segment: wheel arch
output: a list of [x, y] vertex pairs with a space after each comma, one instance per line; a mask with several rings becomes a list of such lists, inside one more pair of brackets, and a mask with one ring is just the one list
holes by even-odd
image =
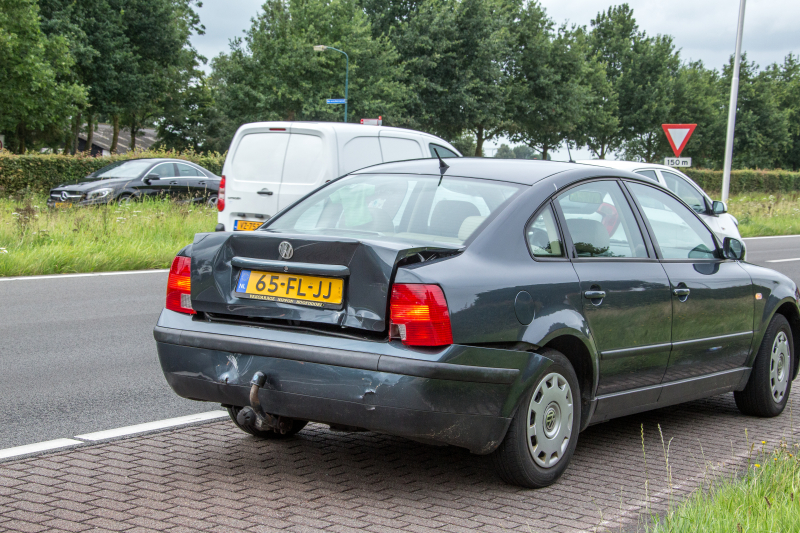
[[595, 360], [592, 355], [592, 351], [587, 345], [588, 339], [585, 340], [574, 334], [566, 333], [548, 341], [544, 348], [554, 349], [561, 353], [568, 359], [576, 373], [581, 390], [581, 422], [580, 427], [582, 431], [588, 424], [591, 414], [590, 408], [594, 395], [597, 374]]
[[800, 339], [800, 312], [795, 302], [791, 301], [786, 301], [778, 307], [773, 315], [779, 314], [784, 316], [789, 323], [791, 329], [793, 341], [792, 351], [794, 351], [793, 358], [793, 370], [792, 381], [798, 376], [798, 366], [800, 366], [800, 353], [796, 348], [796, 339]]

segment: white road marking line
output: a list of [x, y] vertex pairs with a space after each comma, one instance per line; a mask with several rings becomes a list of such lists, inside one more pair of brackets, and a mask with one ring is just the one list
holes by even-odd
[[54, 279], [59, 279], [81, 277], [113, 276], [120, 275], [146, 274], [155, 273], [166, 273], [170, 271], [167, 269], [154, 269], [152, 270], [124, 271], [112, 272], [88, 273], [66, 274], [31, 276], [9, 277], [0, 277], [0, 281], [16, 281], [31, 280]]
[[780, 235], [776, 236], [771, 236], [753, 237], [743, 238], [743, 240], [769, 239], [786, 238], [795, 238], [800, 237], [800, 235]]
[[4, 449], [0, 451], [0, 459], [4, 459], [24, 455], [82, 444], [82, 442], [77, 440], [63, 438], [53, 440]]
[[211, 411], [198, 414], [163, 420], [103, 431], [76, 436], [75, 438], [84, 440], [93, 441], [108, 439], [150, 431], [197, 422], [215, 419], [228, 416], [227, 411]]
[[787, 259], [771, 260], [765, 261], [768, 263], [780, 263], [785, 262], [800, 261], [800, 258], [791, 258]]

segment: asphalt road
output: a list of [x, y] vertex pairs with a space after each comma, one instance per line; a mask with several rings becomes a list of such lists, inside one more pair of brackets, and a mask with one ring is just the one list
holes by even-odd
[[196, 402], [180, 398], [171, 391], [160, 370], [152, 331], [164, 303], [167, 273], [147, 273], [109, 276], [14, 280], [0, 281], [0, 418], [0, 449], [4, 448], [208, 411], [221, 409], [217, 404]]
[[[158, 364], [152, 330], [164, 303], [167, 273], [148, 273], [105, 276], [0, 281], [0, 405], [2, 409], [0, 428], [0, 449], [26, 444], [220, 409], [217, 404], [194, 402], [177, 397], [168, 386]], [[746, 239], [748, 261], [778, 270], [800, 284], [800, 237]], [[769, 262], [784, 259], [798, 259], [794, 261]]]

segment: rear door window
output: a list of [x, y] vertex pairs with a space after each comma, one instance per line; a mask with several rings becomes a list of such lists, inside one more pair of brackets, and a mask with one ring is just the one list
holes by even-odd
[[341, 174], [346, 174], [359, 169], [378, 164], [382, 162], [381, 150], [379, 140], [377, 136], [368, 137], [356, 137], [347, 142], [342, 153]]
[[443, 146], [436, 144], [429, 144], [430, 156], [433, 158], [437, 158], [437, 151], [439, 157], [443, 158], [455, 158], [459, 157], [456, 153], [449, 149]]
[[687, 208], [677, 200], [661, 190], [640, 184], [628, 183], [628, 188], [642, 207], [643, 213], [652, 228], [656, 244], [659, 248], [664, 259], [714, 259], [716, 246], [714, 239], [711, 233], [691, 210]]
[[552, 209], [549, 203], [529, 224], [526, 230], [527, 241], [530, 249], [534, 257], [563, 257], [563, 251], [564, 249]]
[[653, 170], [636, 170], [635, 173], [645, 177], [657, 183], [659, 182], [658, 178], [655, 171]]
[[418, 159], [422, 157], [422, 152], [418, 142], [411, 139], [407, 139], [391, 137], [385, 137], [381, 136], [380, 141], [383, 159], [384, 162], [398, 161], [414, 159]]
[[577, 257], [642, 258], [647, 257], [647, 252], [641, 232], [632, 210], [619, 185], [614, 181], [596, 181], [576, 186], [558, 197], [558, 203], [566, 220], [566, 230], [571, 237]]
[[705, 213], [707, 209], [705, 203], [702, 193], [695, 187], [682, 177], [674, 173], [666, 171], [661, 171], [663, 177], [668, 188], [696, 212], [701, 213]]
[[235, 181], [244, 182], [280, 183], [288, 143], [290, 135], [286, 133], [271, 133], [256, 133], [245, 135], [241, 140], [236, 150], [232, 163], [233, 177]]
[[191, 177], [204, 176], [198, 170], [191, 166], [187, 164], [181, 163], [176, 163], [177, 168], [178, 172], [178, 176], [183, 177]]
[[323, 143], [321, 138], [313, 135], [297, 134], [291, 134], [286, 153], [282, 182], [284, 184], [316, 184], [326, 172], [326, 166], [322, 163]]

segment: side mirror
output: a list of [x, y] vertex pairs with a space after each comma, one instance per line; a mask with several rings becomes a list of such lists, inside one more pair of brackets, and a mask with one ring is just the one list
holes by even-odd
[[744, 260], [745, 250], [743, 243], [737, 239], [730, 237], [725, 237], [723, 241], [723, 256], [727, 259], [740, 260]]
[[157, 174], [149, 174], [143, 178], [143, 182], [148, 185], [150, 185], [152, 180], [160, 180], [160, 176]]
[[725, 203], [720, 201], [713, 201], [712, 206], [712, 211], [714, 215], [718, 215], [722, 214], [727, 213], [728, 209]]

